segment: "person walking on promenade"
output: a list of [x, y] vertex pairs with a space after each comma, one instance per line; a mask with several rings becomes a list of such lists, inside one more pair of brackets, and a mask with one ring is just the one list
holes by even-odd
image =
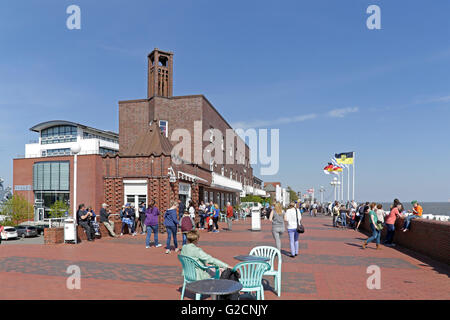
[[173, 201], [171, 207], [165, 212], [164, 217], [164, 224], [166, 228], [167, 232], [166, 253], [167, 254], [171, 253], [170, 252], [170, 243], [172, 235], [174, 244], [175, 252], [179, 251], [178, 247], [177, 238], [177, 229], [179, 224], [179, 220], [177, 218], [177, 214], [176, 210], [178, 205], [177, 201]]
[[180, 225], [182, 234], [182, 246], [184, 246], [186, 244], [187, 240], [187, 233], [193, 230], [194, 228], [194, 221], [190, 215], [188, 211], [186, 209], [180, 221]]
[[145, 219], [144, 223], [146, 227], [147, 236], [146, 237], [146, 248], [149, 248], [150, 246], [151, 233], [153, 232], [154, 234], [154, 241], [155, 247], [160, 247], [162, 246], [158, 241], [159, 216], [160, 214], [159, 210], [155, 204], [155, 200], [150, 201], [150, 205], [147, 209], [145, 215]]
[[355, 231], [358, 231], [361, 223], [364, 222], [365, 215], [369, 212], [370, 208], [369, 207], [369, 202], [366, 202], [364, 205], [362, 204], [359, 209], [358, 211], [359, 215], [357, 215], [358, 219], [357, 218], [358, 222]]
[[232, 207], [230, 202], [227, 202], [227, 208], [226, 206], [227, 213], [226, 217], [228, 228], [227, 230], [230, 231], [232, 231], [232, 221], [234, 214], [233, 207]]
[[332, 209], [332, 219], [333, 227], [338, 227], [337, 223], [337, 219], [340, 214], [339, 206], [340, 207], [338, 200], [337, 202], [336, 200]]
[[206, 208], [206, 204], [205, 206], [204, 201], [201, 201], [201, 203], [199, 207], [199, 211], [200, 223], [199, 227], [200, 230], [204, 230], [205, 225], [206, 213], [205, 215]]
[[288, 223], [287, 226], [290, 242], [291, 253], [290, 257], [294, 258], [294, 257], [298, 255], [299, 249], [299, 244], [298, 242], [299, 234], [297, 230], [297, 227], [300, 223], [302, 216], [298, 211], [293, 202], [291, 202], [285, 214], [285, 221]]
[[278, 201], [275, 205], [275, 209], [271, 211], [269, 218], [269, 219], [272, 223], [272, 234], [275, 240], [276, 245], [277, 249], [281, 251], [281, 237], [284, 232], [285, 228], [284, 218], [285, 214], [280, 203]]
[[213, 231], [213, 217], [215, 210], [212, 200], [206, 209], [206, 215], [207, 231], [209, 232]]
[[406, 217], [402, 230], [404, 232], [408, 231], [410, 226], [411, 220], [418, 218], [422, 218], [421, 217], [423, 213], [423, 209], [416, 200], [415, 200], [411, 202], [412, 206], [413, 206], [412, 211], [413, 214]]
[[339, 212], [341, 221], [341, 225], [342, 229], [348, 228], [347, 227], [347, 217], [349, 217], [348, 212], [345, 205], [343, 203], [340, 207]]
[[117, 236], [114, 231], [114, 222], [109, 220], [109, 217], [111, 213], [111, 210], [107, 210], [108, 205], [105, 203], [103, 203], [100, 212], [100, 221], [106, 228], [112, 237], [117, 237]]
[[212, 232], [216, 233], [219, 232], [218, 220], [219, 220], [220, 213], [220, 209], [218, 204], [216, 202], [214, 205], [215, 210], [214, 208], [213, 221], [215, 226], [215, 230]]
[[380, 239], [381, 231], [383, 227], [378, 222], [377, 214], [376, 214], [375, 210], [376, 204], [371, 202], [370, 207], [369, 215], [370, 221], [370, 225], [372, 232], [372, 236], [370, 237], [363, 243], [362, 248], [365, 249], [367, 245], [371, 242], [375, 240], [376, 242], [376, 249], [379, 250], [381, 249], [380, 244]]
[[[180, 254], [191, 258], [195, 260], [198, 264], [204, 267], [211, 266], [215, 266], [219, 267], [221, 272], [227, 268], [231, 268], [229, 265], [215, 258], [204, 252], [201, 248], [197, 246], [200, 236], [197, 230], [189, 231], [186, 235], [188, 244], [184, 245], [181, 250]], [[206, 271], [199, 268], [196, 268], [197, 280], [209, 279], [213, 276]]]

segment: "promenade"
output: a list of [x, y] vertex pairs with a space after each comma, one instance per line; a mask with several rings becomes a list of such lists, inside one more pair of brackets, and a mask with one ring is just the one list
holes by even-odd
[[[10, 246], [0, 245], [0, 299], [169, 299], [179, 299], [182, 282], [181, 266], [174, 252], [166, 256], [164, 247], [145, 249], [145, 236], [125, 235], [119, 238], [105, 238], [91, 242], [85, 241], [77, 245], [62, 244], [58, 245], [19, 245]], [[287, 232], [283, 235], [282, 294], [279, 298], [272, 292], [273, 277], [264, 281], [266, 299], [294, 299], [450, 299], [450, 267], [423, 257], [405, 249], [383, 247], [376, 251], [373, 243], [364, 251], [360, 245], [367, 235], [351, 230], [340, 230], [331, 227], [331, 217], [314, 217], [304, 216], [303, 221], [306, 231], [300, 238], [300, 255], [294, 259], [287, 256], [289, 245]], [[263, 220], [261, 232], [250, 232], [251, 220], [234, 222], [232, 232], [208, 233], [202, 231], [199, 245], [208, 253], [232, 266], [239, 262], [232, 257], [241, 254], [248, 254], [251, 248], [258, 245], [274, 245], [270, 222]], [[71, 264], [81, 267], [81, 290], [67, 290], [66, 285], [67, 276], [66, 270]], [[369, 265], [378, 265], [381, 270], [381, 290], [369, 290], [365, 284], [369, 275], [366, 271]], [[160, 234], [160, 242], [165, 246], [166, 234]], [[185, 299], [192, 299], [193, 295], [188, 292]], [[220, 223], [220, 227], [226, 227], [226, 223]], [[177, 236], [181, 246], [181, 235]]]

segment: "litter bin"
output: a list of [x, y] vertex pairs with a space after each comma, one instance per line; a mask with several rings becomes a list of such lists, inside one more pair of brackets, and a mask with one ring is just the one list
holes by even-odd
[[75, 226], [74, 219], [65, 219], [64, 224], [64, 242], [75, 242]]
[[260, 211], [257, 209], [253, 209], [251, 213], [252, 223], [252, 231], [260, 231], [261, 229], [261, 220]]

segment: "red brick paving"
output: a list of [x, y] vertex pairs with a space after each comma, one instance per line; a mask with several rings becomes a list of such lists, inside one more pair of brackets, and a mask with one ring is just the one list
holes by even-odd
[[[164, 247], [146, 249], [144, 235], [135, 236], [126, 235], [118, 239], [106, 238], [92, 242], [83, 242], [77, 245], [28, 245], [0, 246], [0, 282], [2, 286], [0, 299], [180, 299], [179, 289], [182, 283], [181, 267], [175, 253], [166, 256]], [[381, 251], [374, 250], [374, 244], [370, 244], [368, 249], [363, 250], [359, 247], [366, 235], [350, 230], [340, 230], [329, 227], [331, 218], [326, 217], [304, 217], [306, 233], [300, 236], [301, 248], [300, 255], [293, 259], [283, 255], [282, 297], [278, 298], [266, 284], [265, 299], [450, 299], [450, 267], [415, 254], [414, 257], [396, 249], [384, 247]], [[233, 223], [234, 231], [211, 234], [201, 230], [200, 246], [207, 252], [231, 265], [238, 263], [233, 257], [240, 254], [248, 254], [251, 248], [260, 244], [274, 243], [270, 236], [271, 225], [269, 221], [262, 221], [262, 232], [250, 232], [251, 220]], [[81, 290], [70, 290], [66, 288], [66, 266], [78, 263], [82, 271]], [[375, 263], [381, 267], [381, 290], [370, 290], [365, 286], [368, 275], [365, 268]], [[284, 252], [289, 250], [287, 231], [283, 236], [282, 245]], [[160, 234], [160, 242], [165, 245], [166, 235]], [[193, 297], [187, 293], [186, 299]], [[266, 278], [271, 284], [273, 279]]]

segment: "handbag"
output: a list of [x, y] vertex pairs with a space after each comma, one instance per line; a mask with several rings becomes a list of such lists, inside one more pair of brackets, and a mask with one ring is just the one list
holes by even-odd
[[301, 224], [299, 224], [298, 219], [298, 210], [296, 207], [295, 211], [296, 209], [296, 214], [297, 228], [297, 232], [300, 233], [304, 233], [305, 231], [305, 229], [303, 225]]

